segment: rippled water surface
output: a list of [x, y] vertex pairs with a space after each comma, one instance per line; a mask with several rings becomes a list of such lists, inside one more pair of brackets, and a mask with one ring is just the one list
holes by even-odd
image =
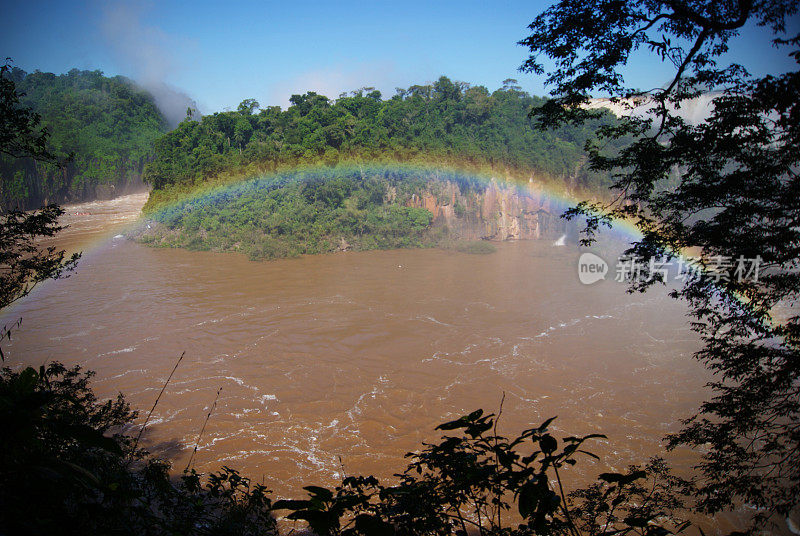
[[[578, 251], [574, 246], [554, 247], [552, 241], [504, 243], [491, 255], [472, 255], [436, 249], [345, 253], [259, 263], [238, 255], [143, 247], [115, 235], [136, 216], [147, 194], [70, 207], [64, 222], [72, 225], [59, 240], [62, 247], [86, 251], [74, 276], [45, 284], [3, 316], [2, 322], [24, 319], [7, 351], [10, 366], [58, 360], [98, 371], [93, 385], [103, 397], [125, 392], [135, 408], [149, 409], [181, 352], [187, 353], [154, 414], [146, 437], [150, 447], [174, 458], [177, 469], [183, 469], [219, 387], [223, 389], [195, 456], [198, 470], [210, 470], [226, 463], [265, 483], [281, 495], [297, 495], [301, 484], [333, 484], [344, 466], [348, 473], [372, 473], [386, 478], [403, 468], [402, 454], [438, 436], [432, 429], [439, 423], [479, 407], [495, 410], [506, 393], [501, 430], [509, 434], [557, 414], [557, 432], [566, 435], [602, 432], [610, 437], [593, 449], [603, 456], [603, 464], [582, 463], [575, 470], [583, 475], [640, 461], [660, 450], [661, 438], [698, 405], [707, 375], [691, 357], [699, 343], [688, 329], [685, 308], [659, 291], [630, 296], [622, 285], [609, 281], [588, 287], [579, 284], [576, 272]], [[677, 464], [689, 463], [677, 453]]]

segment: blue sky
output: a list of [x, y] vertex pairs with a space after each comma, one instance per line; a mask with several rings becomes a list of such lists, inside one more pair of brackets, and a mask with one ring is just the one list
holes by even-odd
[[[441, 74], [494, 90], [507, 78], [517, 78], [524, 89], [538, 95], [547, 93], [541, 78], [517, 72], [527, 52], [515, 43], [526, 36], [526, 26], [549, 2], [521, 1], [487, 1], [321, 2], [217, 1], [101, 2], [96, 0], [64, 2], [34, 1], [6, 3], [0, 29], [0, 53], [27, 71], [38, 70], [62, 73], [72, 68], [101, 70], [110, 75], [122, 74], [150, 84], [165, 83], [180, 89], [197, 101], [203, 113], [235, 108], [243, 98], [255, 98], [263, 105], [286, 105], [290, 94], [313, 90], [335, 98], [341, 92], [365, 86], [375, 86], [387, 96], [394, 94], [394, 88], [433, 81]], [[750, 29], [730, 55], [758, 74], [783, 71], [790, 65], [784, 56], [770, 48], [761, 32]], [[628, 71], [629, 81], [640, 87], [655, 87], [667, 80], [669, 73], [651, 60], [636, 60]]]

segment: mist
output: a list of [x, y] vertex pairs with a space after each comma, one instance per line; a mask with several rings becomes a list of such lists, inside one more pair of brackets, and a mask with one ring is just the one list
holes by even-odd
[[143, 7], [119, 2], [115, 2], [103, 6], [100, 24], [100, 30], [120, 68], [127, 69], [131, 78], [143, 89], [152, 95], [157, 106], [167, 121], [170, 128], [177, 126], [187, 115], [187, 109], [191, 108], [195, 117], [199, 116], [197, 103], [185, 92], [167, 82], [169, 74], [179, 68], [174, 58], [173, 50], [181, 44], [158, 28], [146, 24], [142, 21]]
[[[680, 117], [691, 125], [698, 125], [710, 117], [713, 111], [713, 100], [718, 97], [721, 93], [711, 91], [685, 101], [678, 108], [669, 103], [668, 108], [670, 113]], [[618, 117], [631, 115], [643, 117], [654, 110], [655, 104], [652, 100], [647, 99], [635, 104], [631, 101], [612, 102], [609, 98], [594, 98], [587, 104], [587, 108], [606, 108]]]

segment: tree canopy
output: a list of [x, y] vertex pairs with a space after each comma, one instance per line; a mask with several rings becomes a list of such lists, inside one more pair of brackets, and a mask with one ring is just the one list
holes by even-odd
[[608, 113], [591, 124], [578, 127], [566, 126], [554, 131], [545, 131], [532, 124], [527, 115], [530, 107], [540, 105], [545, 101], [521, 91], [514, 80], [493, 92], [482, 86], [474, 86], [442, 76], [432, 84], [398, 88], [396, 95], [386, 100], [375, 88], [362, 88], [333, 100], [313, 92], [292, 96], [287, 110], [274, 106], [262, 107], [253, 99], [244, 100], [236, 111], [217, 113], [203, 117], [200, 121], [187, 120], [156, 142], [155, 159], [146, 166], [145, 178], [157, 190], [202, 183], [222, 173], [257, 175], [283, 167], [305, 164], [334, 164], [347, 161], [455, 162], [487, 167], [503, 172], [507, 170], [557, 177], [575, 187], [596, 188], [603, 178], [585, 169], [584, 143], [598, 124], [613, 124], [614, 118]]
[[151, 158], [154, 141], [167, 130], [166, 121], [156, 106], [152, 96], [124, 77], [106, 77], [99, 71], [82, 71], [74, 69], [63, 75], [40, 72], [26, 73], [20, 69], [5, 67], [0, 82], [5, 86], [11, 85], [16, 88], [17, 102], [7, 104], [11, 107], [3, 112], [4, 117], [24, 120], [20, 114], [35, 114], [39, 126], [45, 128], [48, 136], [36, 139], [38, 151], [46, 150], [50, 154], [63, 160], [68, 156], [73, 156], [63, 167], [55, 166], [46, 159], [19, 158], [27, 155], [9, 146], [0, 159], [0, 207], [33, 209], [44, 203], [92, 199], [97, 195], [109, 195], [133, 183], [141, 182], [141, 176], [145, 163]]
[[[533, 113], [544, 124], [582, 123], [597, 113], [587, 107], [591, 94], [604, 94], [632, 112], [626, 120], [598, 131], [598, 140], [588, 144], [591, 169], [613, 173], [616, 203], [583, 203], [570, 214], [588, 217], [586, 242], [592, 242], [599, 227], [619, 217], [633, 221], [645, 236], [628, 251], [637, 264], [630, 281], [633, 290], [643, 290], [664, 278], [660, 265], [690, 248], [701, 252], [700, 269], [672, 294], [687, 299], [694, 317], [693, 325], [705, 344], [696, 356], [716, 373], [712, 397], [669, 443], [707, 448], [701, 463], [700, 507], [709, 513], [746, 503], [755, 509], [754, 528], [796, 509], [800, 492], [800, 323], [794, 307], [800, 291], [800, 203], [800, 108], [800, 71], [753, 76], [743, 65], [725, 63], [723, 55], [745, 25], [754, 24], [769, 29], [774, 47], [800, 62], [800, 34], [791, 25], [799, 4], [788, 0], [709, 2], [689, 0], [603, 0], [591, 3], [562, 0], [538, 16], [530, 25], [531, 35], [519, 42], [532, 52], [522, 71], [545, 74], [544, 57], [555, 64], [546, 74], [554, 98]], [[632, 55], [646, 51], [674, 68], [674, 77], [662, 87], [644, 90], [627, 86], [622, 70]], [[710, 90], [718, 91], [709, 118], [692, 126], [676, 112], [687, 100]], [[759, 270], [744, 277], [736, 271], [738, 258], [757, 259]], [[636, 140], [617, 151], [607, 151], [602, 144], [625, 136]], [[650, 107], [645, 111], [635, 108], [644, 101]]]

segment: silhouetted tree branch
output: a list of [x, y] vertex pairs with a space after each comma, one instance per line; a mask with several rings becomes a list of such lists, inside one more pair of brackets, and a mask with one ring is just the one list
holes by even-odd
[[[631, 289], [643, 291], [664, 278], [653, 269], [691, 247], [700, 252], [699, 271], [671, 294], [687, 301], [704, 346], [696, 355], [714, 374], [713, 395], [679, 433], [670, 436], [670, 446], [689, 445], [707, 449], [699, 466], [704, 481], [699, 494], [701, 510], [715, 512], [745, 503], [755, 508], [753, 529], [796, 510], [800, 493], [800, 320], [793, 309], [800, 292], [800, 202], [800, 107], [800, 71], [754, 77], [740, 64], [718, 64], [743, 26], [754, 23], [772, 30], [772, 44], [800, 62], [800, 34], [787, 32], [787, 24], [798, 11], [798, 3], [786, 0], [715, 2], [688, 0], [602, 0], [593, 4], [562, 0], [537, 17], [530, 25], [531, 35], [519, 42], [532, 52], [520, 70], [544, 74], [541, 58], [549, 58], [556, 65], [546, 73], [554, 99], [531, 113], [547, 126], [584, 121], [596, 112], [585, 108], [592, 94], [605, 93], [614, 104], [627, 105], [628, 118], [598, 131], [598, 140], [587, 144], [592, 169], [613, 174], [618, 195], [614, 203], [582, 203], [566, 215], [586, 217], [586, 243], [592, 243], [599, 228], [621, 217], [635, 223], [644, 236], [627, 251], [639, 267], [630, 280]], [[622, 71], [633, 53], [648, 49], [655, 59], [675, 65], [675, 74], [666, 86], [646, 92], [626, 85]], [[680, 108], [707, 91], [714, 91], [711, 115], [699, 124], [690, 124], [680, 116]], [[754, 260], [760, 268], [744, 278], [735, 264], [740, 259]], [[603, 144], [628, 137], [633, 140], [620, 151], [607, 152]]]

